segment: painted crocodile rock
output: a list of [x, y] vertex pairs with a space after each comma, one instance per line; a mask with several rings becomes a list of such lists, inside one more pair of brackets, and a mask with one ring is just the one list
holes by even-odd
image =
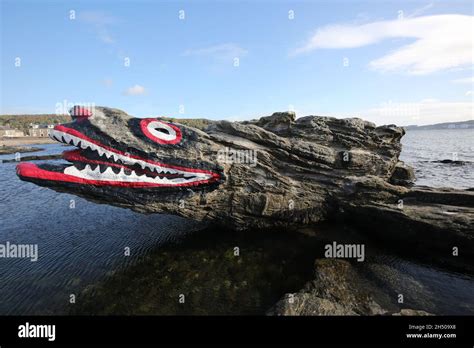
[[375, 233], [396, 241], [426, 239], [433, 247], [450, 249], [452, 244], [461, 243], [474, 254], [473, 223], [474, 194], [469, 190], [412, 188], [410, 184], [414, 177], [412, 169], [399, 161], [403, 128], [390, 125], [377, 127], [372, 123], [356, 118], [341, 119], [317, 116], [295, 117], [294, 113], [282, 112], [256, 120], [239, 122], [211, 121], [201, 130], [163, 118], [133, 118], [121, 110], [104, 107], [89, 109], [74, 107], [71, 112], [73, 122], [56, 126], [49, 136], [58, 141], [75, 146], [76, 150], [64, 152], [63, 156], [70, 164], [42, 164], [20, 163], [16, 173], [23, 180], [64, 192], [72, 193], [93, 201], [129, 208], [142, 213], [167, 213], [197, 220], [215, 222], [234, 229], [260, 228], [306, 225], [329, 219], [347, 218], [355, 223], [370, 224]]

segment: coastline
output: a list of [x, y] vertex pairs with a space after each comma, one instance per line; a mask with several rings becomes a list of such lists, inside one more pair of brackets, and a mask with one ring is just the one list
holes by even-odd
[[56, 142], [54, 141], [48, 137], [17, 137], [9, 138], [1, 137], [0, 140], [0, 146], [18, 146], [36, 144], [53, 144]]
[[12, 138], [0, 137], [0, 155], [6, 155], [18, 153], [23, 153], [38, 152], [44, 150], [44, 149], [40, 147], [30, 146], [26, 145], [33, 145], [54, 144], [54, 141], [48, 137], [18, 137]]

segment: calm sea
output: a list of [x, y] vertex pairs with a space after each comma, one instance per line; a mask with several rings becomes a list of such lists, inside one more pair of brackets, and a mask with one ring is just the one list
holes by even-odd
[[[415, 184], [437, 187], [470, 188], [474, 187], [474, 129], [450, 129], [446, 130], [424, 130], [408, 131], [402, 139], [402, 143], [403, 147], [400, 159], [414, 167], [417, 179]], [[461, 163], [443, 163], [444, 160], [457, 161], [461, 161]]]

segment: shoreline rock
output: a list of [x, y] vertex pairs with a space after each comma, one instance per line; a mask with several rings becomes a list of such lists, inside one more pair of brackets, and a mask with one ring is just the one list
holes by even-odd
[[12, 154], [19, 153], [36, 152], [44, 150], [45, 149], [34, 147], [33, 147], [13, 146], [2, 145], [1, 147], [0, 145], [0, 155]]
[[377, 288], [371, 281], [354, 269], [348, 261], [331, 259], [317, 259], [315, 263], [315, 270], [314, 279], [308, 282], [303, 289], [293, 294], [287, 294], [271, 308], [267, 311], [267, 315], [286, 316], [323, 316], [327, 315], [344, 316], [392, 315], [396, 316], [419, 315], [433, 315], [425, 311], [404, 308], [400, 310], [393, 304], [388, 296], [382, 290]]
[[0, 160], [0, 163], [9, 163], [18, 162], [29, 161], [44, 160], [48, 160], [61, 159], [63, 155], [59, 154], [55, 154], [53, 155], [49, 155], [29, 156], [20, 156], [19, 160], [15, 159], [6, 159]]

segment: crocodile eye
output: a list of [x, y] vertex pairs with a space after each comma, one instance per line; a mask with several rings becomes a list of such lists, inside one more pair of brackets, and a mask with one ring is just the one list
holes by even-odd
[[140, 127], [143, 133], [151, 140], [160, 144], [176, 144], [180, 142], [182, 137], [181, 130], [177, 126], [155, 119], [148, 118], [140, 121]]

